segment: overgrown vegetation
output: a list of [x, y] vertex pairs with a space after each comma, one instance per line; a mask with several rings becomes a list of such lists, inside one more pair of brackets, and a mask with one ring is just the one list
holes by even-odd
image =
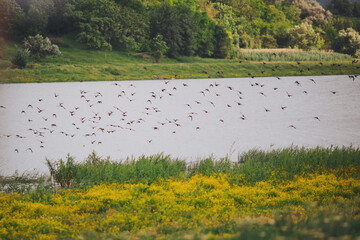
[[239, 156], [238, 161], [232, 162], [225, 158], [217, 160], [210, 158], [190, 163], [161, 154], [118, 162], [112, 161], [108, 158], [102, 158], [93, 153], [83, 162], [78, 162], [68, 154], [66, 159], [53, 162], [46, 160], [53, 180], [35, 175], [15, 176], [11, 178], [0, 177], [1, 188], [0, 199], [0, 238], [5, 239], [44, 238], [53, 239], [183, 239], [185, 235], [190, 239], [280, 239], [341, 239], [346, 238], [355, 239], [360, 236], [360, 223], [359, 219], [360, 205], [360, 148], [321, 148], [309, 149], [292, 147], [280, 150], [267, 151], [253, 150]]
[[[186, 79], [245, 77], [253, 76], [257, 77], [280, 76], [338, 75], [351, 74], [358, 74], [360, 68], [359, 64], [352, 64], [352, 58], [348, 55], [315, 51], [277, 50], [243, 50], [239, 52], [239, 59], [216, 59], [193, 57], [178, 57], [174, 59], [165, 57], [161, 58], [161, 63], [154, 63], [153, 57], [147, 53], [138, 54], [121, 53], [117, 51], [95, 50], [85, 50], [77, 43], [68, 38], [58, 39], [71, 47], [60, 47], [62, 55], [56, 58], [45, 58], [29, 64], [27, 68], [20, 70], [16, 69], [6, 70], [11, 64], [11, 59], [17, 49], [12, 45], [6, 45], [4, 49], [4, 56], [0, 61], [0, 83], [56, 82], [123, 80], [155, 79], [159, 76], [180, 79]], [[302, 64], [297, 64], [298, 60]]]
[[[360, 26], [354, 26], [360, 13], [360, 4], [333, 0], [329, 3], [327, 11], [315, 0], [216, 0], [212, 1], [196, 0], [133, 0], [129, 1], [119, 0], [82, 0], [78, 1], [64, 0], [33, 0], [29, 1], [15, 0], [1, 0], [0, 16], [0, 35], [9, 40], [21, 40], [26, 37], [38, 34], [45, 35], [62, 36], [69, 33], [75, 33], [74, 38], [89, 49], [99, 50], [133, 52], [150, 52], [158, 50], [152, 48], [152, 40], [160, 34], [167, 47], [165, 53], [168, 57], [189, 56], [194, 56], [220, 58], [236, 58], [240, 48], [258, 48], [269, 47], [315, 49], [328, 49], [332, 47], [334, 39], [339, 35], [340, 31], [349, 28], [354, 28], [357, 32]], [[343, 16], [355, 18], [350, 21]], [[343, 52], [341, 47], [335, 51]], [[355, 44], [352, 48], [359, 48]], [[154, 55], [159, 56], [155, 51]]]
[[[239, 185], [251, 185], [263, 181], [274, 181], [279, 182], [292, 180], [299, 176], [305, 176], [318, 173], [331, 173], [339, 177], [346, 178], [360, 178], [360, 149], [356, 148], [340, 148], [336, 147], [331, 149], [319, 148], [309, 149], [292, 147], [268, 152], [259, 150], [252, 150], [240, 155], [237, 162], [233, 162], [226, 158], [220, 159], [214, 159], [210, 157], [196, 162], [189, 163], [184, 160], [178, 159], [173, 159], [169, 156], [161, 154], [150, 156], [143, 156], [137, 159], [133, 158], [129, 158], [124, 161], [112, 161], [109, 157], [105, 158], [98, 157], [94, 151], [84, 162], [79, 162], [69, 155], [64, 159], [53, 162], [47, 159], [47, 166], [54, 182], [57, 186], [75, 188], [82, 188], [101, 184], [122, 183], [136, 183], [151, 184], [159, 181], [171, 179], [178, 180], [186, 179], [198, 175], [211, 176], [214, 174], [226, 174], [229, 183]], [[1, 189], [7, 191], [7, 187], [10, 183], [14, 184], [17, 182], [30, 184], [34, 181], [26, 182], [24, 177], [15, 176], [13, 181], [2, 181]]]

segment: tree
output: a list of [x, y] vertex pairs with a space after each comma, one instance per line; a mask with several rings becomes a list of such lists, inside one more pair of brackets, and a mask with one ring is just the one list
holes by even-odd
[[196, 54], [201, 57], [212, 57], [214, 52], [214, 32], [216, 24], [216, 22], [205, 13], [207, 12], [201, 13], [199, 13], [199, 12], [195, 14], [195, 22], [198, 27], [198, 31], [196, 37]]
[[334, 41], [333, 43], [333, 47], [334, 51], [347, 54], [352, 55], [354, 56], [357, 50], [360, 49], [360, 34], [355, 30], [351, 28], [347, 28], [346, 30], [344, 29], [340, 30], [338, 35]]
[[21, 25], [23, 21], [24, 15], [24, 13], [20, 6], [17, 4], [15, 0], [0, 0], [0, 37], [3, 37], [7, 39], [15, 38], [16, 35], [21, 32]]
[[300, 8], [301, 12], [301, 18], [308, 22], [308, 23], [317, 25], [325, 22], [325, 23], [332, 19], [332, 14], [330, 11], [326, 11], [316, 0], [291, 0], [291, 3], [294, 4]]
[[352, 3], [349, 1], [351, 0], [331, 0], [326, 8], [334, 14], [338, 15], [349, 16], [349, 17], [352, 16]]
[[129, 51], [139, 49], [141, 44], [143, 44], [145, 36], [147, 36], [145, 20], [137, 13], [134, 10], [118, 5], [112, 0], [78, 0], [73, 4], [69, 4], [67, 7], [66, 16], [70, 17], [74, 23], [76, 28], [80, 31], [78, 39], [92, 49], [104, 49], [111, 50], [114, 46], [120, 49]]
[[23, 32], [25, 35], [46, 34], [46, 30], [48, 23], [48, 19], [54, 10], [54, 2], [51, 0], [31, 0], [30, 2], [29, 9], [26, 15], [26, 22], [25, 20], [26, 27]]
[[288, 31], [289, 36], [290, 40], [290, 46], [293, 47], [297, 47], [306, 50], [308, 50], [315, 47], [316, 46], [318, 42], [320, 37], [319, 34], [315, 33], [314, 29], [313, 29], [311, 24], [310, 24], [306, 22], [299, 25], [298, 25]]
[[70, 18], [65, 15], [66, 10], [67, 6], [71, 3], [71, 0], [52, 0], [54, 4], [54, 6], [53, 10], [49, 16], [48, 15], [48, 19], [47, 32], [53, 34], [59, 35], [67, 33], [72, 31], [73, 29], [72, 23]]
[[215, 45], [214, 52], [214, 57], [217, 58], [227, 58], [229, 54], [230, 50], [230, 39], [225, 29], [222, 25], [217, 25], [215, 26], [214, 35], [214, 41], [215, 39], [214, 47]]
[[150, 21], [150, 37], [154, 38], [159, 34], [163, 36], [163, 39], [166, 43], [168, 47], [167, 55], [170, 57], [175, 57], [179, 55], [182, 47], [181, 26], [179, 16], [176, 11], [174, 7], [167, 3], [163, 3], [163, 4], [156, 6], [151, 14]]
[[112, 46], [111, 42], [114, 37], [117, 33], [116, 31], [113, 31], [115, 23], [111, 18], [96, 18], [95, 17], [84, 23], [80, 23], [80, 32], [77, 38], [82, 42], [86, 43], [87, 46], [92, 49], [97, 49], [112, 50]]
[[263, 35], [261, 38], [262, 43], [262, 47], [265, 48], [277, 48], [278, 46], [276, 39], [273, 36], [269, 35]]
[[360, 2], [353, 2], [353, 9], [352, 13], [353, 17], [359, 18], [360, 16]]
[[157, 61], [157, 64], [166, 52], [167, 52], [168, 48], [165, 41], [164, 41], [162, 36], [159, 34], [154, 38], [152, 39], [151, 44], [151, 54], [154, 58], [156, 63]]
[[178, 15], [179, 15], [179, 20], [181, 40], [182, 41], [180, 45], [181, 46], [180, 53], [181, 55], [190, 56], [194, 55], [194, 54], [196, 50], [196, 41], [197, 29], [198, 29], [195, 23], [194, 16], [195, 18], [194, 13], [190, 7], [189, 6], [180, 4], [176, 6], [176, 10]]

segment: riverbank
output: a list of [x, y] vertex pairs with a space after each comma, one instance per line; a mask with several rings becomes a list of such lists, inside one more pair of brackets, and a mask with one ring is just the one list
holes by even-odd
[[2, 83], [61, 82], [100, 81], [129, 80], [160, 79], [168, 78], [183, 79], [222, 78], [249, 77], [294, 76], [339, 75], [356, 74], [360, 72], [360, 65], [352, 63], [351, 56], [342, 54], [321, 52], [290, 51], [242, 51], [238, 59], [207, 59], [196, 57], [180, 57], [175, 59], [163, 58], [160, 63], [155, 63], [152, 57], [147, 53], [123, 53], [115, 51], [94, 51], [85, 49], [80, 45], [67, 39], [63, 39], [70, 47], [60, 47], [63, 56], [56, 58], [47, 58], [31, 63], [24, 69], [11, 69], [11, 59], [16, 50], [13, 44], [9, 44], [4, 48], [0, 64], [0, 78]]
[[[291, 148], [267, 152], [259, 151], [251, 151], [243, 155], [236, 164], [224, 159], [220, 160], [206, 159], [192, 165], [185, 166], [185, 162], [162, 155], [145, 157], [123, 163], [115, 163], [92, 154], [86, 161], [75, 165], [70, 158], [53, 164], [53, 182], [41, 180], [30, 190], [23, 182], [18, 188], [6, 189], [7, 193], [0, 193], [0, 238], [5, 239], [19, 239], [30, 238], [55, 239], [185, 239], [225, 239], [305, 239], [355, 239], [360, 236], [359, 205], [360, 192], [359, 171], [359, 149], [349, 148], [309, 149]], [[65, 183], [62, 188], [55, 187], [54, 182], [58, 184]], [[9, 186], [16, 186], [15, 179]], [[122, 179], [131, 175], [135, 178]]]

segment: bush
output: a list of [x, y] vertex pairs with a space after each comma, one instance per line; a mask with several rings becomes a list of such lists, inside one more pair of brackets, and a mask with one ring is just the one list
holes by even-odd
[[360, 34], [355, 30], [351, 28], [347, 28], [346, 30], [340, 30], [338, 35], [334, 41], [333, 43], [333, 47], [334, 51], [347, 54], [354, 56], [355, 56], [358, 49], [360, 49]]
[[300, 48], [306, 50], [316, 47], [318, 44], [320, 36], [316, 33], [315, 32], [311, 24], [307, 23], [303, 23], [301, 24], [296, 26], [292, 29], [288, 31], [288, 32], [290, 39], [290, 43], [291, 47], [295, 47]]
[[154, 38], [152, 39], [151, 46], [151, 55], [154, 57], [155, 61], [155, 62], [159, 62], [162, 57], [163, 57], [163, 54], [167, 52], [169, 48], [167, 47], [166, 43], [163, 39], [163, 36], [159, 34]]
[[262, 45], [263, 48], [278, 48], [278, 45], [276, 40], [273, 36], [269, 35], [265, 35], [261, 37]]
[[20, 67], [21, 68], [25, 68], [28, 61], [29, 55], [29, 51], [27, 50], [21, 50], [17, 51], [11, 62], [12, 62], [12, 64]]
[[42, 58], [48, 56], [52, 56], [56, 57], [61, 55], [61, 53], [57, 45], [51, 43], [51, 42], [48, 37], [44, 38], [40, 35], [38, 34], [35, 36], [30, 36], [24, 39], [24, 48], [29, 51], [30, 55], [36, 58]]

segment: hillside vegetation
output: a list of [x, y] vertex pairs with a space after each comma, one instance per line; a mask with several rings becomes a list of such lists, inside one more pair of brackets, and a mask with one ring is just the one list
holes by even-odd
[[[336, 0], [330, 0], [328, 11], [314, 0], [133, 0], [32, 0], [28, 1], [18, 0], [0, 0], [0, 7], [0, 35], [6, 40], [22, 42], [25, 37], [37, 35], [48, 36], [53, 43], [65, 48], [69, 46], [55, 37], [70, 36], [88, 50], [120, 51], [128, 54], [132, 53], [149, 52], [157, 63], [165, 55], [171, 58], [176, 58], [180, 56], [197, 56], [205, 58], [240, 58], [242, 48], [254, 49], [267, 48], [299, 48], [305, 50], [329, 49], [355, 56], [359, 55], [356, 51], [360, 48], [359, 26], [357, 19], [360, 15], [360, 6], [351, 2], [347, 5]], [[30, 51], [32, 61], [35, 57], [36, 53]]]

